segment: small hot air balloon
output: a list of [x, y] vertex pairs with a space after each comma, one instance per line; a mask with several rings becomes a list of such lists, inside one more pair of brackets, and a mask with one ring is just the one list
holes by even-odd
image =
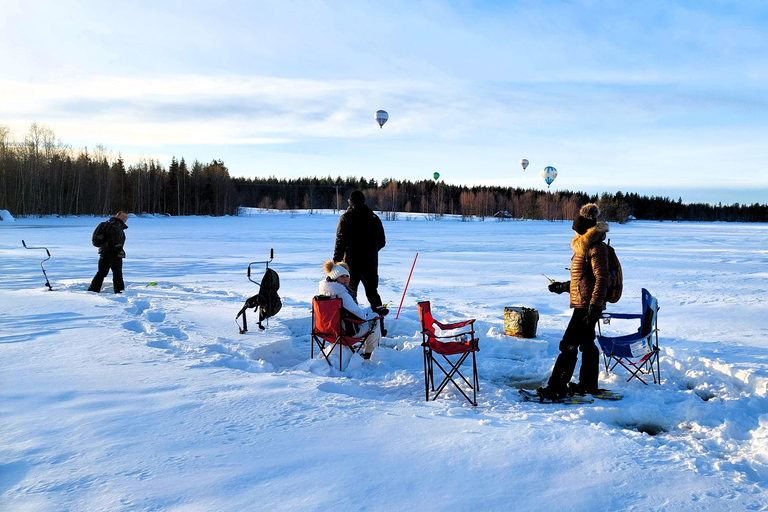
[[387, 122], [388, 118], [388, 114], [386, 111], [382, 110], [378, 110], [375, 115], [375, 119], [378, 123], [380, 126], [380, 128], [383, 128], [383, 125]]
[[434, 180], [437, 181], [439, 179], [440, 175], [438, 172], [434, 172], [433, 175]]
[[522, 159], [520, 163], [524, 171], [527, 167], [529, 163], [530, 162], [526, 159]]
[[541, 175], [542, 179], [546, 182], [549, 188], [551, 184], [556, 178], [558, 174], [556, 169], [551, 166], [547, 166], [541, 171]]

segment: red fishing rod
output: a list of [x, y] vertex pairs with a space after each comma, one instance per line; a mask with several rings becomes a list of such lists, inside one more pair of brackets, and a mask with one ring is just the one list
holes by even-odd
[[403, 293], [396, 317], [395, 318], [396, 320], [399, 316], [400, 310], [401, 310], [404, 299], [407, 289], [409, 283], [415, 266], [416, 260], [418, 257], [418, 253], [416, 253], [412, 267]]

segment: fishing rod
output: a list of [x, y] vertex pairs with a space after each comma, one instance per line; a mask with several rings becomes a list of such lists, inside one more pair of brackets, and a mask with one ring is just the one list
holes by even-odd
[[27, 249], [35, 250], [40, 249], [46, 251], [48, 257], [44, 259], [40, 262], [40, 265], [46, 281], [46, 285], [51, 292], [53, 289], [50, 283], [46, 272], [43, 263], [51, 258], [51, 255], [49, 251], [46, 247], [33, 247], [27, 246], [24, 240], [22, 240], [23, 246]]

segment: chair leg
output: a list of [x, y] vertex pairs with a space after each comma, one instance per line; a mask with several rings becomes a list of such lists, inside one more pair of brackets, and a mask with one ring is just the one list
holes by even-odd
[[[458, 375], [461, 377], [464, 382], [468, 387], [472, 388], [473, 386], [464, 376], [461, 372], [457, 370]], [[443, 356], [443, 357], [447, 363], [453, 367], [454, 367], [454, 366], [446, 356]], [[462, 357], [461, 360], [463, 364], [463, 361], [464, 357]], [[457, 369], [459, 367], [457, 366], [456, 366]]]
[[428, 354], [426, 346], [423, 351], [424, 369], [425, 387], [426, 397], [426, 401], [429, 401], [429, 391], [430, 373], [427, 367], [431, 367], [431, 361], [428, 365]]
[[435, 362], [434, 358], [434, 354], [430, 348], [428, 349], [429, 359], [428, 357], [429, 363], [429, 380], [432, 393], [435, 391], [434, 378], [434, 366]]
[[[469, 354], [468, 352], [465, 352], [454, 365], [449, 359], [445, 358], [452, 370], [448, 373], [437, 360], [433, 360], [434, 364], [436, 364], [446, 376], [435, 392], [433, 399], [434, 401], [445, 388], [450, 381], [454, 386], [473, 406], [476, 405], [476, 388], [470, 384], [460, 371], [461, 366]], [[467, 385], [473, 389], [475, 400], [471, 399], [452, 377], [457, 373]]]
[[473, 391], [473, 406], [477, 406], [477, 401], [476, 396], [479, 389], [479, 380], [477, 370], [476, 359], [475, 352], [472, 352], [473, 366], [473, 384], [474, 382]]

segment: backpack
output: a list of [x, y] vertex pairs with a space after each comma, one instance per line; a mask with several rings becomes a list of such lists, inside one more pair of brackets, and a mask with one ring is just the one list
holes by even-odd
[[618, 302], [621, 297], [623, 289], [623, 275], [621, 265], [614, 249], [610, 244], [610, 240], [607, 241], [609, 242], [605, 244], [607, 249], [608, 259], [608, 264], [610, 275], [609, 283], [606, 295], [606, 302], [613, 303]]
[[278, 275], [274, 270], [267, 268], [260, 285], [259, 293], [255, 296], [260, 308], [259, 317], [259, 327], [263, 329], [261, 325], [261, 321], [277, 314], [280, 310], [282, 306], [281, 300], [277, 293], [280, 285]]
[[107, 234], [108, 230], [107, 221], [102, 221], [104, 222], [99, 223], [93, 232], [92, 237], [92, 242], [93, 246], [98, 247], [102, 247], [107, 241]]
[[241, 334], [247, 333], [247, 323], [246, 310], [250, 308], [259, 309], [259, 328], [263, 330], [265, 329], [261, 322], [278, 313], [282, 306], [281, 300], [277, 293], [279, 286], [279, 276], [274, 270], [267, 268], [260, 285], [259, 293], [247, 299], [244, 305], [238, 313], [236, 317], [236, 322], [242, 315], [243, 319], [243, 327], [239, 329]]

